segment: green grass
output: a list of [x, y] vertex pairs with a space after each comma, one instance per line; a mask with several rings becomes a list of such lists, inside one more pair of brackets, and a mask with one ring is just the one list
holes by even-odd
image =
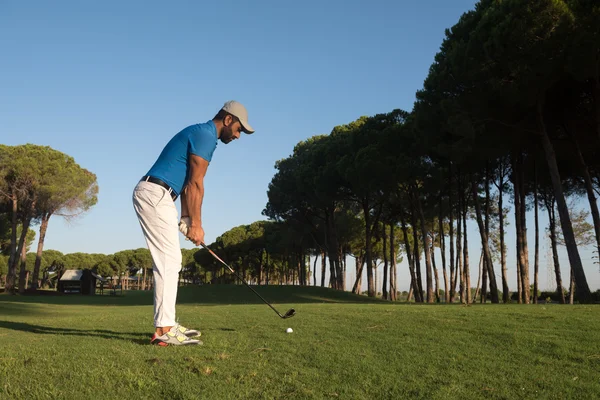
[[[243, 286], [180, 287], [178, 315], [184, 325], [202, 329], [204, 345], [193, 347], [157, 347], [148, 344], [152, 329], [152, 294], [148, 292], [128, 292], [123, 296], [22, 296], [0, 295], [0, 398], [21, 399], [328, 399], [390, 399], [411, 398], [434, 399], [591, 399], [600, 397], [600, 305], [566, 305], [422, 305], [392, 304], [320, 288], [278, 287], [257, 287], [282, 313], [293, 306], [298, 314], [292, 319], [282, 320]], [[295, 330], [291, 335], [284, 332], [289, 326]]]

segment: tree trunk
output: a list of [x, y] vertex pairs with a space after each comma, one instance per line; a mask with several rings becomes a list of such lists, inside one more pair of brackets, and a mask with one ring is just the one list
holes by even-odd
[[387, 287], [388, 283], [388, 264], [387, 243], [386, 224], [382, 222], [382, 239], [384, 263], [383, 271], [382, 292], [382, 298], [388, 300], [388, 291]]
[[299, 252], [297, 257], [298, 269], [298, 284], [301, 286], [306, 286], [306, 266], [304, 256], [304, 249], [300, 247], [300, 254]]
[[356, 269], [356, 279], [352, 289], [352, 293], [356, 294], [360, 294], [360, 290], [362, 285], [362, 280], [363, 270], [365, 259], [365, 257], [366, 256], [362, 255], [357, 258]]
[[[305, 255], [304, 251], [307, 251], [305, 250], [303, 248], [303, 252], [301, 255], [301, 264], [300, 266], [302, 271], [303, 285], [307, 287], [310, 283], [310, 259], [308, 253], [308, 251]], [[307, 269], [307, 264], [308, 266], [308, 272]], [[259, 283], [260, 285], [260, 280]]]
[[503, 197], [504, 175], [504, 168], [505, 167], [501, 166], [499, 186], [499, 221], [500, 245], [502, 272], [503, 298], [503, 303], [509, 303], [510, 299], [510, 295], [509, 291], [507, 274], [506, 257], [504, 237], [504, 224], [503, 217], [504, 219], [503, 206]]
[[518, 303], [521, 304], [523, 300], [523, 286], [522, 288], [521, 269], [523, 268], [522, 245], [521, 238], [523, 234], [521, 228], [521, 197], [520, 192], [521, 188], [520, 181], [520, 170], [521, 166], [519, 161], [520, 155], [513, 154], [512, 159], [513, 171], [512, 175], [514, 192], [514, 204], [515, 226], [516, 232], [517, 278], [517, 283]]
[[[17, 248], [17, 255], [21, 255], [23, 251], [27, 251], [26, 237], [29, 227], [31, 221], [30, 214], [24, 215], [24, 222], [22, 226], [22, 231], [19, 240]], [[9, 287], [8, 282], [5, 289], [8, 292], [14, 293], [14, 283], [16, 282], [17, 274], [17, 268], [22, 257], [15, 256], [12, 266], [9, 265], [9, 269], [8, 270], [9, 274], [12, 274], [12, 285], [13, 286]], [[19, 276], [19, 292], [23, 293], [25, 282], [24, 280], [25, 276], [24, 271], [20, 271]], [[34, 205], [32, 205], [30, 210], [34, 210]]]
[[337, 289], [337, 279], [335, 271], [337, 270], [336, 266], [335, 265], [335, 257], [330, 256], [332, 255], [331, 251], [330, 250], [328, 259], [329, 261], [329, 269], [330, 273], [329, 282], [327, 287], [329, 287], [333, 289]]
[[426, 298], [428, 303], [434, 303], [434, 295], [433, 284], [432, 267], [431, 260], [430, 243], [430, 239], [425, 226], [425, 219], [421, 203], [419, 194], [414, 191], [414, 196], [419, 213], [421, 229], [423, 238], [424, 254], [426, 266], [426, 276], [427, 294]]
[[481, 208], [479, 204], [479, 200], [477, 194], [477, 187], [473, 178], [471, 181], [472, 193], [476, 211], [477, 221], [480, 233], [484, 254], [486, 261], [485, 265], [487, 265], [492, 303], [499, 303], [498, 293], [491, 254], [488, 243], [488, 238], [486, 234], [482, 218]]
[[14, 193], [12, 199], [11, 229], [11, 233], [10, 250], [8, 264], [7, 275], [5, 279], [5, 288], [6, 292], [14, 292], [14, 288], [16, 280], [16, 270], [14, 266], [15, 264], [14, 262], [17, 257], [17, 222], [18, 202], [17, 198]]
[[538, 303], [538, 284], [539, 262], [539, 226], [538, 203], [538, 192], [537, 171], [535, 161], [534, 162], [534, 201], [535, 235], [535, 245], [534, 268], [534, 278], [533, 299], [533, 303], [536, 304]]
[[339, 255], [337, 251], [338, 247], [338, 241], [335, 227], [334, 210], [333, 206], [326, 214], [326, 226], [327, 246], [330, 269], [330, 285], [333, 289], [342, 290], [340, 287], [340, 277], [336, 276], [341, 269]]
[[375, 297], [376, 295], [373, 277], [372, 254], [372, 238], [371, 219], [369, 203], [368, 198], [365, 198], [362, 203], [363, 210], [365, 221], [365, 244], [366, 258], [367, 274], [368, 296], [371, 297]]
[[523, 300], [523, 293], [521, 275], [521, 269], [522, 267], [520, 259], [517, 259], [517, 300], [518, 304], [522, 304]]
[[326, 267], [326, 254], [324, 250], [321, 253], [321, 287], [325, 287], [325, 283]]
[[526, 207], [525, 172], [524, 174], [523, 159], [521, 156], [520, 180], [521, 210], [521, 229], [522, 233], [521, 237], [522, 243], [522, 251], [524, 262], [521, 269], [522, 288], [524, 297], [523, 296], [523, 301], [526, 305], [530, 303], [530, 297], [529, 258], [527, 234]]
[[[270, 257], [269, 252], [266, 252], [265, 271], [265, 285], [267, 286], [269, 285], [270, 275]], [[315, 287], [316, 285], [316, 277], [315, 279]]]
[[556, 237], [556, 221], [554, 209], [554, 197], [549, 202], [547, 199], [545, 200], [546, 206], [548, 212], [550, 229], [550, 235], [553, 258], [557, 288], [557, 293], [559, 296], [561, 304], [565, 304], [565, 299], [562, 282], [558, 251]]
[[449, 250], [450, 264], [449, 268], [450, 278], [449, 297], [448, 302], [450, 303], [454, 301], [456, 283], [454, 277], [455, 273], [454, 254], [454, 222], [453, 211], [454, 205], [452, 199], [453, 199], [452, 192], [452, 183], [453, 179], [452, 170], [452, 165], [450, 162], [449, 169], [449, 178], [450, 176], [449, 185], [450, 185], [448, 194], [449, 210], [449, 243], [450, 247]]
[[[480, 277], [481, 279], [481, 303], [485, 303], [486, 302], [487, 294], [487, 288], [488, 284], [487, 279], [487, 264], [484, 268], [483, 263], [483, 258], [482, 258], [480, 271], [481, 275]], [[478, 280], [478, 290], [479, 288], [479, 278]]]
[[574, 234], [564, 194], [554, 151], [546, 129], [543, 114], [543, 103], [539, 100], [537, 109], [541, 133], [541, 139], [547, 161], [557, 203], [561, 225], [570, 263], [572, 269], [579, 301], [581, 303], [589, 303], [593, 301], [576, 243]]
[[[485, 271], [485, 269], [483, 266], [483, 262], [484, 258], [483, 253], [483, 249], [481, 252], [479, 264], [479, 272], [478, 279], [476, 287], [475, 296], [474, 294], [473, 302], [477, 302], [477, 297], [479, 294], [480, 288], [480, 284], [482, 279], [483, 271]], [[481, 297], [480, 301], [483, 305], [485, 303], [485, 299], [484, 294], [482, 289], [481, 293]]]
[[[431, 257], [432, 269], [434, 274], [435, 286], [435, 301], [436, 303], [440, 303], [440, 294], [439, 277], [438, 272], [435, 261], [435, 245], [432, 245], [431, 250]], [[431, 225], [434, 226], [436, 225]]]
[[377, 289], [378, 289], [378, 272], [377, 259], [373, 260], [374, 281], [375, 293], [375, 297], [379, 293]]
[[[404, 214], [400, 213], [401, 226], [403, 233], [404, 243], [409, 266], [409, 270], [411, 278], [411, 291], [416, 282], [416, 276], [414, 264], [414, 258], [411, 256], [412, 252], [408, 239], [408, 234]], [[415, 290], [415, 302], [422, 302], [422, 300], [418, 294], [418, 290]]]
[[298, 285], [303, 287], [304, 283], [302, 267], [303, 256], [301, 252], [297, 252], [293, 257], [294, 264], [293, 264], [295, 268], [294, 268], [296, 275], [298, 279]]
[[11, 235], [9, 256], [8, 265], [7, 282], [6, 286], [7, 292], [9, 283], [12, 279], [12, 284], [14, 284], [14, 274], [11, 279], [11, 267], [14, 263], [14, 261], [17, 256], [17, 232], [18, 222], [17, 218], [18, 206], [18, 200], [16, 194], [13, 193], [13, 196], [11, 200], [12, 209], [11, 216]]
[[[486, 162], [485, 177], [485, 208], [484, 212], [485, 220], [485, 227], [486, 235], [489, 240], [490, 216], [489, 218], [490, 208], [490, 181], [489, 166], [489, 162]], [[487, 296], [488, 280], [487, 273], [488, 267], [486, 265], [481, 267], [481, 276], [482, 280], [481, 287], [481, 303], [486, 303]], [[482, 262], [480, 259], [480, 263]]]
[[596, 133], [599, 140], [600, 138], [600, 80], [597, 76], [596, 78], [592, 80], [592, 90], [595, 106], [596, 128]]
[[344, 252], [343, 257], [343, 267], [341, 273], [341, 290], [345, 290], [346, 285], [346, 255]]
[[422, 303], [424, 300], [424, 292], [422, 286], [422, 282], [420, 260], [420, 254], [418, 242], [418, 227], [416, 215], [416, 207], [414, 203], [414, 199], [412, 199], [411, 204], [412, 208], [411, 213], [411, 222], [413, 233], [413, 244], [414, 248], [413, 259], [414, 259], [416, 274], [415, 299], [419, 298]]
[[462, 304], [464, 301], [464, 284], [462, 268], [462, 254], [463, 256], [462, 247], [462, 200], [460, 178], [460, 172], [457, 172], [458, 199], [457, 204], [457, 213], [456, 250], [456, 258], [457, 256], [456, 265], [456, 272], [458, 276], [455, 276], [455, 285], [457, 282], [459, 276], [460, 278], [459, 286], [460, 300]]
[[332, 230], [334, 234], [334, 242], [336, 245], [337, 265], [336, 263], [337, 269], [336, 274], [337, 284], [338, 290], [344, 290], [344, 281], [345, 267], [343, 259], [343, 253], [337, 237], [337, 229], [335, 225], [335, 220], [336, 219], [332, 218]]
[[569, 304], [574, 304], [574, 296], [576, 289], [575, 282], [575, 278], [573, 273], [573, 269], [571, 267], [570, 276], [570, 280], [569, 299]]
[[440, 245], [442, 265], [443, 274], [444, 282], [444, 286], [445, 294], [444, 292], [445, 303], [450, 303], [449, 284], [448, 277], [446, 269], [445, 240], [445, 234], [443, 226], [443, 208], [442, 196], [440, 196], [439, 207], [439, 229]]
[[459, 299], [462, 305], [465, 301], [464, 280], [464, 277], [462, 267], [462, 263], [459, 263], [456, 271], [457, 275], [455, 277], [455, 281], [459, 281]]
[[19, 293], [22, 294], [25, 292], [26, 288], [26, 279], [27, 275], [26, 266], [26, 247], [25, 244], [22, 248], [19, 260], [20, 261], [19, 282]]
[[397, 281], [396, 260], [396, 256], [394, 238], [394, 233], [395, 223], [391, 222], [390, 225], [390, 286], [390, 300], [395, 301], [397, 300]]
[[313, 286], [317, 286], [316, 274], [317, 262], [319, 258], [318, 253], [315, 257], [313, 265]]
[[[260, 285], [264, 285], [265, 265], [266, 250], [261, 250], [261, 254], [259, 262], [258, 271], [258, 280], [257, 284]], [[309, 255], [308, 261], [309, 271], [309, 275], [310, 273], [310, 257]], [[315, 268], [313, 268], [313, 271], [316, 272]], [[315, 256], [315, 260], [316, 262], [316, 258]], [[310, 283], [310, 279], [309, 277], [309, 281]]]
[[297, 260], [298, 268], [298, 273], [299, 285], [302, 286], [306, 286], [307, 284], [307, 277], [306, 270], [305, 257], [304, 250], [302, 247], [299, 254], [298, 252]]
[[32, 279], [32, 289], [38, 289], [39, 285], [39, 276], [41, 263], [42, 259], [42, 255], [45, 237], [50, 216], [49, 214], [43, 214], [40, 227], [40, 234], [38, 242], [36, 257]]
[[302, 258], [300, 253], [293, 253], [291, 260], [293, 268], [292, 275], [292, 284], [301, 286], [302, 284], [302, 272], [300, 266], [301, 260]]
[[[468, 304], [472, 303], [471, 294], [470, 269], [469, 261], [468, 244], [467, 226], [468, 198], [468, 193], [463, 199], [463, 215], [462, 219], [463, 223], [463, 229], [464, 247], [463, 245], [464, 258], [463, 271], [465, 279], [466, 297], [465, 303]], [[460, 193], [464, 193], [464, 189], [463, 191]]]

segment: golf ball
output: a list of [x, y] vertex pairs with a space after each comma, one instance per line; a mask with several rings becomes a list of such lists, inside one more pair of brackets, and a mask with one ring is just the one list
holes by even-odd
[[293, 332], [292, 328], [287, 328], [286, 332], [288, 333], [292, 333]]

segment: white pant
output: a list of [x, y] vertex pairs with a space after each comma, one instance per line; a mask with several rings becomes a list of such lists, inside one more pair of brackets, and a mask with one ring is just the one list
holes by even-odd
[[154, 300], [154, 327], [161, 327], [176, 325], [175, 310], [178, 286], [178, 275], [182, 267], [182, 256], [179, 238], [178, 221], [178, 214], [173, 200], [165, 188], [151, 182], [141, 181], [136, 186], [133, 193], [133, 204], [153, 260]]

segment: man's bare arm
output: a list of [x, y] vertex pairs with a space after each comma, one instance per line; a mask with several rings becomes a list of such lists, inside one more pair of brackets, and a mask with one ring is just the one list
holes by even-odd
[[181, 217], [189, 217], [189, 213], [187, 203], [187, 195], [186, 191], [187, 187], [184, 187], [180, 195], [181, 207]]
[[189, 155], [189, 178], [184, 193], [185, 199], [182, 198], [182, 215], [184, 215], [184, 205], [190, 219], [190, 224], [187, 237], [197, 245], [204, 241], [204, 232], [202, 228], [202, 223], [201, 210], [204, 194], [204, 179], [209, 163], [201, 157], [191, 154]]

